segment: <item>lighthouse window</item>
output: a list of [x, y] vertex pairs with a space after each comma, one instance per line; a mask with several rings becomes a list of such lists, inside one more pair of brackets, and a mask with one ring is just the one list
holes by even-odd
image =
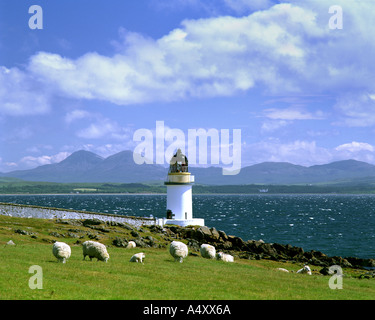
[[186, 156], [182, 154], [181, 150], [179, 148], [172, 158], [170, 162], [170, 170], [169, 168], [170, 173], [188, 172], [188, 160]]

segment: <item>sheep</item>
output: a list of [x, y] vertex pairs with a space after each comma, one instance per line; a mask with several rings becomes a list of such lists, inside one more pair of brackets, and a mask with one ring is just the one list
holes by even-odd
[[59, 262], [65, 263], [67, 259], [71, 256], [71, 249], [69, 245], [63, 242], [58, 242], [56, 241], [53, 245], [52, 251], [54, 256], [57, 258]]
[[279, 271], [290, 273], [289, 272], [287, 269], [283, 268], [277, 268], [278, 272]]
[[133, 241], [129, 241], [127, 247], [125, 248], [129, 249], [134, 248], [136, 247], [136, 243]]
[[298, 273], [312, 275], [312, 273], [310, 267], [307, 265], [303, 265], [305, 266], [296, 272]]
[[98, 242], [90, 241], [85, 241], [83, 244], [83, 260], [85, 260], [85, 258], [88, 254], [91, 262], [92, 258], [97, 258], [98, 262], [100, 260], [106, 262], [107, 262], [109, 258], [109, 254], [108, 253], [105, 245]]
[[143, 264], [143, 259], [145, 258], [145, 254], [142, 252], [140, 253], [134, 254], [131, 258], [129, 262], [134, 262], [138, 263], [139, 262]]
[[183, 259], [187, 257], [188, 253], [188, 247], [184, 243], [177, 241], [173, 241], [170, 245], [169, 251], [171, 255], [175, 258], [175, 261], [179, 261], [181, 264], [183, 261]]
[[200, 252], [202, 257], [209, 259], [215, 259], [216, 254], [216, 250], [214, 246], [207, 244], [202, 244], [200, 247]]
[[5, 244], [8, 245], [15, 245], [15, 243], [11, 240], [10, 240]]
[[216, 255], [216, 259], [219, 260], [226, 262], [234, 262], [234, 257], [232, 255], [223, 253], [224, 252], [218, 252]]

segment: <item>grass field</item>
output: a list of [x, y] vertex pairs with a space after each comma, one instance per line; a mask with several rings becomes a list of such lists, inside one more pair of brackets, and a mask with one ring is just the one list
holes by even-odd
[[[294, 271], [300, 269], [301, 265], [263, 260], [251, 260], [237, 259], [232, 263], [204, 259], [199, 254], [195, 256], [189, 255], [182, 264], [175, 262], [168, 252], [167, 248], [140, 248], [128, 249], [111, 246], [107, 247], [110, 257], [108, 263], [83, 260], [81, 244], [74, 244], [78, 238], [65, 236], [71, 230], [82, 235], [81, 242], [86, 241], [86, 227], [58, 224], [52, 220], [12, 218], [0, 215], [0, 299], [15, 300], [152, 300], [218, 300], [281, 299], [324, 300], [349, 299], [362, 300], [375, 298], [375, 279], [360, 279], [355, 276], [362, 271], [344, 270], [343, 290], [331, 290], [328, 285], [329, 276], [323, 276], [319, 274], [320, 267], [311, 266], [313, 270], [313, 275], [280, 272], [275, 269], [281, 267]], [[72, 255], [66, 264], [58, 263], [52, 253], [52, 243], [53, 239], [66, 242], [72, 246]], [[34, 274], [28, 272], [31, 265], [39, 265], [42, 270], [42, 289], [29, 289], [29, 280]], [[131, 238], [127, 230], [111, 227], [107, 233], [99, 233], [100, 241], [108, 245], [115, 236]], [[142, 252], [146, 254], [145, 264], [129, 263], [130, 257], [136, 252]], [[142, 237], [152, 233], [147, 230], [138, 231]], [[26, 230], [29, 234], [15, 233], [15, 230]], [[66, 237], [54, 239], [54, 232]], [[5, 245], [11, 238], [17, 245]]]

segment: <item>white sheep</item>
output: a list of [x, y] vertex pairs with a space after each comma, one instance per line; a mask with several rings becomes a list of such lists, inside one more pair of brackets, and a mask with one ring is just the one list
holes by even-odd
[[290, 271], [284, 268], [277, 268], [278, 272], [279, 271], [290, 273], [288, 272]]
[[216, 255], [216, 259], [219, 260], [226, 262], [234, 262], [234, 257], [232, 255], [223, 253], [224, 252], [218, 252]]
[[308, 275], [312, 275], [312, 273], [310, 267], [308, 265], [304, 265], [304, 267], [297, 271], [297, 273], [308, 274]]
[[169, 251], [171, 255], [175, 258], [175, 261], [179, 261], [181, 264], [183, 261], [183, 259], [187, 257], [188, 253], [188, 249], [187, 245], [181, 242], [177, 241], [173, 241], [170, 245]]
[[127, 249], [135, 248], [136, 247], [136, 243], [133, 241], [129, 241], [127, 247]]
[[207, 244], [202, 244], [200, 247], [200, 252], [202, 257], [209, 259], [215, 259], [216, 255], [216, 250], [214, 246]]
[[131, 258], [129, 262], [134, 262], [138, 263], [139, 262], [143, 264], [143, 259], [145, 258], [145, 254], [142, 252], [140, 253], [134, 254]]
[[65, 263], [67, 259], [71, 256], [71, 249], [69, 245], [63, 242], [55, 242], [53, 245], [52, 251], [54, 256], [57, 258], [59, 262]]
[[98, 242], [90, 241], [85, 241], [83, 244], [83, 260], [85, 260], [85, 257], [88, 255], [90, 259], [95, 258], [102, 261], [107, 262], [109, 258], [109, 254], [108, 253], [105, 245]]

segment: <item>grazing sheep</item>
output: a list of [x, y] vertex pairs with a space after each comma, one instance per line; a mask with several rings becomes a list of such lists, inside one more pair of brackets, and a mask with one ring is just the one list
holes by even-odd
[[310, 267], [307, 265], [303, 265], [305, 266], [301, 269], [297, 271], [297, 273], [308, 274], [308, 275], [312, 275], [312, 273]]
[[57, 258], [59, 262], [65, 263], [67, 259], [71, 256], [71, 249], [69, 245], [63, 242], [55, 242], [53, 245], [52, 251], [54, 256]]
[[200, 252], [202, 257], [209, 259], [215, 259], [216, 255], [216, 250], [214, 246], [207, 244], [202, 244], [200, 247]]
[[169, 251], [171, 255], [175, 258], [175, 261], [179, 261], [181, 264], [183, 261], [183, 259], [187, 257], [188, 253], [188, 247], [184, 243], [177, 241], [173, 241], [170, 245]]
[[218, 252], [216, 255], [216, 259], [219, 260], [226, 262], [234, 262], [234, 257], [232, 255], [223, 253], [224, 252]]
[[277, 268], [278, 271], [281, 271], [289, 273], [289, 271], [287, 269], [283, 268]]
[[127, 247], [125, 248], [129, 249], [134, 248], [136, 247], [136, 243], [133, 241], [129, 241]]
[[91, 262], [92, 258], [97, 258], [98, 262], [100, 260], [106, 262], [107, 262], [109, 258], [109, 254], [108, 253], [105, 245], [98, 242], [90, 241], [85, 241], [83, 244], [83, 260], [85, 260], [85, 258], [88, 254]]
[[133, 255], [130, 260], [129, 262], [134, 262], [138, 263], [139, 262], [143, 264], [143, 259], [145, 258], [145, 254], [142, 252], [143, 253], [138, 253]]
[[10, 245], [15, 245], [15, 243], [11, 240], [10, 240], [5, 244]]

